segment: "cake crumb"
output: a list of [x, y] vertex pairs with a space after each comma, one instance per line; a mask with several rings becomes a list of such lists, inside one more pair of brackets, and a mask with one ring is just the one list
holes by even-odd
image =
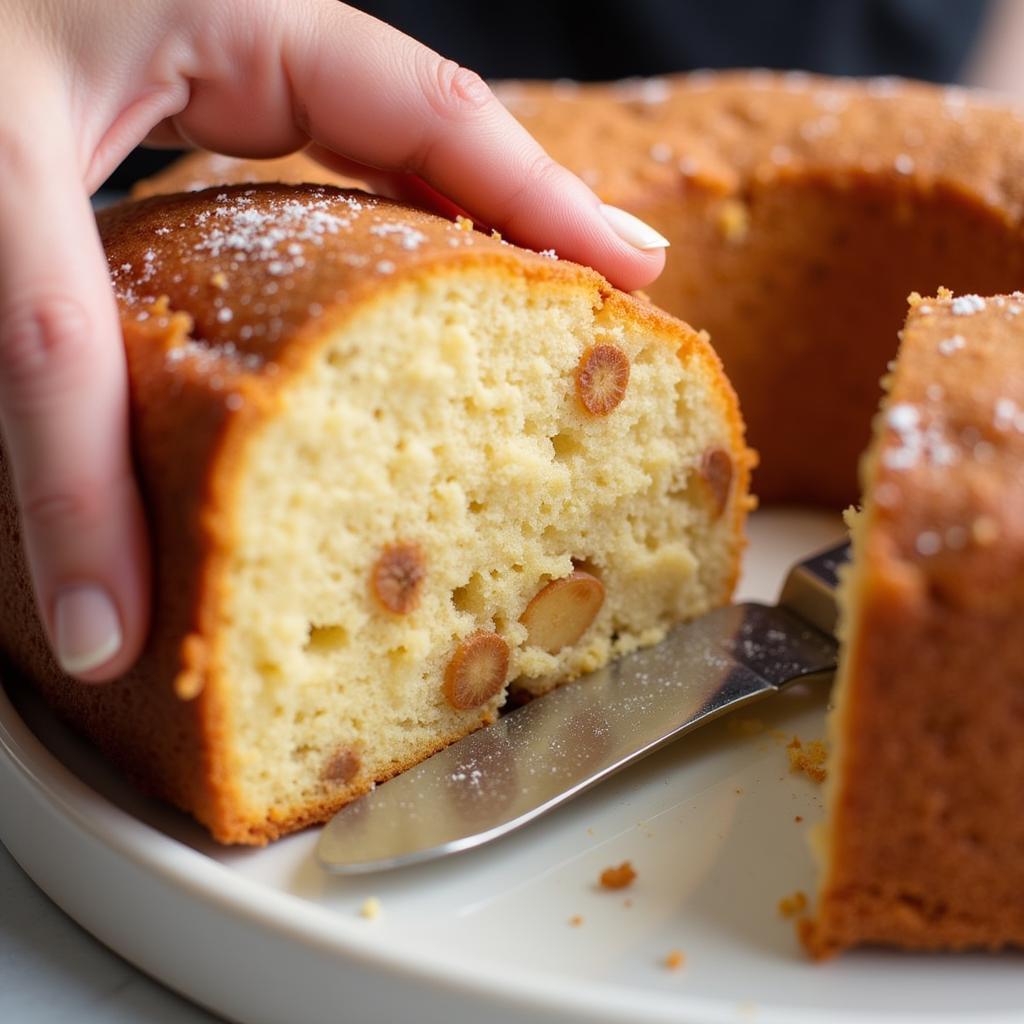
[[381, 913], [381, 905], [379, 899], [375, 897], [369, 897], [364, 901], [359, 910], [359, 915], [368, 920], [375, 920], [379, 918]]
[[802, 823], [804, 819], [802, 815], [796, 815], [794, 818], [794, 822], [797, 823]]
[[455, 225], [458, 230], [466, 232], [471, 232], [473, 229], [473, 221], [468, 217], [460, 214], [455, 217]]
[[664, 960], [664, 966], [671, 971], [678, 971], [685, 965], [685, 955], [680, 949], [672, 949], [666, 956]]
[[798, 890], [791, 895], [783, 898], [778, 902], [778, 911], [781, 916], [785, 918], [793, 918], [803, 913], [807, 906], [807, 897], [803, 891]]
[[810, 741], [806, 745], [797, 737], [793, 737], [786, 747], [792, 772], [803, 772], [813, 781], [820, 783], [824, 781], [826, 777], [825, 763], [827, 756], [826, 746], [820, 741]]
[[585, 919], [579, 914], [575, 914], [569, 918], [568, 923], [571, 927], [578, 927], [582, 925]]
[[228, 287], [228, 279], [226, 274], [222, 271], [218, 271], [211, 276], [210, 281], [211, 285], [220, 290], [226, 290]]
[[618, 866], [606, 868], [599, 877], [599, 883], [602, 888], [613, 890], [623, 889], [631, 885], [637, 876], [631, 862], [627, 860]]

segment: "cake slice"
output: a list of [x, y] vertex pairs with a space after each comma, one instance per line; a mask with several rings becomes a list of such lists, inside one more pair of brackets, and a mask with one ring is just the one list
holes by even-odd
[[105, 211], [99, 218], [121, 311], [130, 370], [136, 460], [153, 532], [156, 566], [155, 623], [143, 656], [129, 675], [107, 686], [84, 686], [62, 676], [45, 648], [17, 538], [13, 498], [4, 486], [0, 640], [7, 654], [37, 681], [55, 707], [149, 788], [194, 814], [222, 842], [258, 843], [326, 817], [355, 796], [495, 717], [510, 687], [534, 696], [663, 636], [669, 625], [727, 601], [737, 576], [751, 463], [734, 394], [706, 337], [578, 266], [522, 250], [457, 223], [361, 193], [329, 188], [263, 185], [155, 198]]
[[1024, 294], [982, 299], [943, 292], [933, 300], [913, 296], [897, 362], [888, 383], [888, 395], [863, 466], [864, 508], [853, 520], [854, 559], [841, 589], [843, 655], [833, 699], [827, 821], [818, 838], [822, 875], [815, 920], [803, 930], [808, 948], [819, 957], [859, 944], [882, 944], [914, 949], [956, 949], [1024, 945], [1024, 503]]

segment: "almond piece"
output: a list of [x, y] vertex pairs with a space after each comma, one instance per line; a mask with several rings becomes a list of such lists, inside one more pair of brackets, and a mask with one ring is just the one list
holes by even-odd
[[587, 411], [596, 416], [606, 416], [619, 405], [625, 396], [630, 376], [630, 363], [625, 353], [615, 345], [603, 343], [588, 348], [583, 354], [576, 370], [576, 390], [581, 403]]
[[519, 619], [527, 630], [529, 644], [540, 648], [551, 654], [556, 654], [565, 647], [574, 644], [594, 621], [604, 601], [605, 589], [599, 578], [583, 570], [576, 570], [566, 577], [551, 581], [534, 596]]
[[444, 692], [450, 705], [459, 710], [475, 708], [487, 702], [501, 690], [506, 680], [509, 665], [510, 651], [508, 643], [495, 633], [477, 632], [464, 639], [460, 644], [448, 665], [445, 673]]
[[407, 542], [400, 542], [384, 548], [371, 570], [371, 584], [374, 597], [383, 608], [395, 614], [406, 614], [418, 607], [426, 574], [425, 558], [418, 544]]
[[718, 518], [722, 515], [728, 503], [731, 491], [733, 468], [731, 457], [724, 449], [716, 448], [705, 452], [700, 464], [699, 475], [710, 497], [713, 517]]
[[353, 750], [346, 748], [342, 748], [334, 754], [324, 767], [322, 775], [325, 781], [341, 784], [346, 784], [352, 781], [359, 772], [361, 765], [359, 755]]

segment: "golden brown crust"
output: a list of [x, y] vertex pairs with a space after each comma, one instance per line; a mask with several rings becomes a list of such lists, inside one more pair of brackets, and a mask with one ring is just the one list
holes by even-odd
[[835, 733], [838, 743], [826, 847], [828, 854], [815, 922], [804, 929], [804, 940], [815, 955], [825, 956], [852, 945], [874, 942], [918, 949], [1024, 946], [1024, 824], [1019, 813], [1024, 751], [1021, 741], [1024, 652], [1020, 628], [1024, 600], [1024, 294], [995, 298], [943, 297], [914, 302], [872, 450], [865, 461], [866, 510], [855, 534], [857, 570], [845, 603], [848, 632]]
[[[261, 185], [149, 199], [104, 211], [98, 219], [117, 293], [129, 363], [133, 430], [139, 479], [150, 520], [155, 558], [155, 627], [137, 664], [125, 677], [104, 686], [86, 687], [62, 675], [50, 654], [33, 605], [7, 473], [0, 472], [0, 516], [8, 538], [0, 548], [1, 593], [7, 613], [0, 618], [0, 645], [40, 686], [50, 703], [144, 787], [194, 814], [220, 841], [258, 844], [332, 815], [341, 805], [413, 762], [396, 764], [376, 778], [358, 777], [319, 802], [304, 801], [253, 818], [238, 791], [227, 658], [223, 652], [226, 564], [235, 542], [238, 482], [250, 440], [278, 408], [279, 395], [366, 298], [418, 277], [485, 266], [497, 282], [510, 277], [589, 291], [594, 300], [676, 340], [682, 352], [700, 347], [725, 411], [738, 459], [744, 461], [743, 428], [731, 390], [707, 342], [655, 308], [618, 292], [593, 271], [521, 249], [412, 208], [355, 192], [315, 186], [301, 188]], [[437, 739], [437, 750], [488, 719], [485, 711], [459, 732]], [[737, 530], [742, 523], [743, 501], [737, 501]]]

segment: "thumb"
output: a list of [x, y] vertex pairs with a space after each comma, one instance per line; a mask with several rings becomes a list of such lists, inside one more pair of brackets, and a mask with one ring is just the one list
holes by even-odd
[[127, 381], [123, 345], [105, 262], [90, 206], [77, 172], [77, 163], [58, 103], [46, 109], [0, 113], [0, 293], [0, 423], [19, 508], [23, 537], [39, 610], [58, 662], [67, 673], [97, 682], [130, 668], [142, 644], [147, 625], [148, 567], [144, 522], [129, 455]]

